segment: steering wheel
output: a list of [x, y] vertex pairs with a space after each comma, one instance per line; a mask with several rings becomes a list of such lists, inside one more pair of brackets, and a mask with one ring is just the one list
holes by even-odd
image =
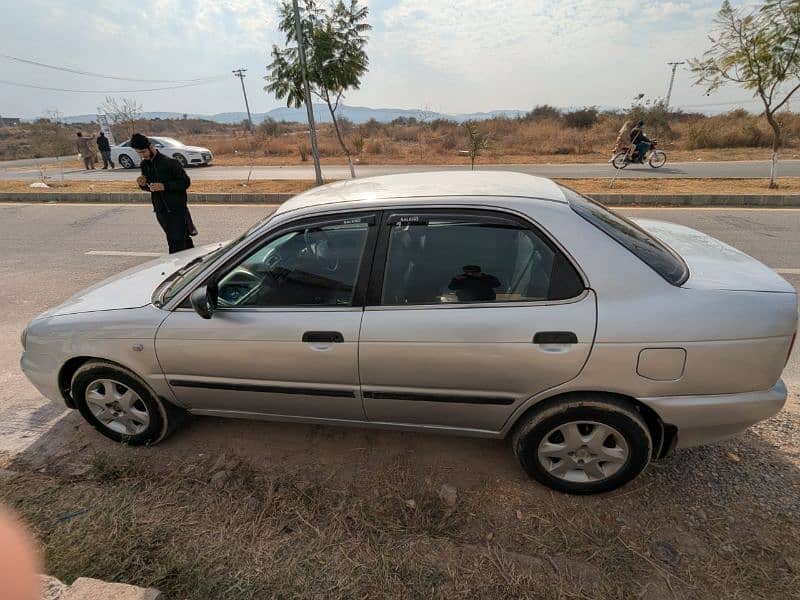
[[340, 259], [339, 254], [327, 238], [323, 232], [319, 231], [321, 238], [317, 241], [311, 240], [310, 230], [306, 229], [304, 233], [304, 239], [307, 249], [319, 265], [325, 270], [332, 273], [337, 271], [340, 265]]

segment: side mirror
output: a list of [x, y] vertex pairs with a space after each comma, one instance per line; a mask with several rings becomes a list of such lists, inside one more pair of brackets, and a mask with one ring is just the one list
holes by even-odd
[[207, 286], [203, 286], [195, 290], [190, 297], [190, 302], [195, 311], [204, 319], [210, 319], [217, 307], [217, 287], [214, 283]]

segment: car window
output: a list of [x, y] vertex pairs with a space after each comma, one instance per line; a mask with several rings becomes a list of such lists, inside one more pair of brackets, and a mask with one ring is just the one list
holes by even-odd
[[396, 218], [389, 225], [389, 240], [381, 300], [382, 305], [404, 305], [491, 302], [523, 302], [566, 299], [579, 295], [584, 287], [580, 277], [566, 257], [542, 235], [513, 221], [485, 220], [481, 218], [415, 215]]
[[645, 263], [669, 283], [680, 287], [688, 278], [689, 274], [687, 265], [677, 254], [646, 231], [624, 217], [566, 187], [561, 187], [573, 211], [618, 242]]
[[176, 140], [172, 138], [164, 137], [151, 137], [150, 139], [156, 144], [161, 144], [162, 146], [173, 147], [182, 146], [182, 144]]
[[128, 141], [126, 141], [117, 145], [120, 147], [127, 147], [129, 146]]
[[320, 226], [314, 225], [288, 232], [270, 241], [251, 254], [218, 280], [220, 308], [316, 306], [349, 306], [352, 302], [369, 228], [369, 220], [359, 218]]

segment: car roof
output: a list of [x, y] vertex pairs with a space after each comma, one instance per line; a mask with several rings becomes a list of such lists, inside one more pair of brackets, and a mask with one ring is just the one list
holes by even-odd
[[562, 203], [567, 202], [561, 189], [549, 179], [517, 172], [503, 171], [470, 171], [444, 170], [431, 172], [419, 172], [346, 180], [327, 185], [307, 191], [283, 203], [276, 213], [284, 213], [317, 206], [359, 201], [363, 202], [420, 197], [432, 197], [445, 204], [451, 197], [453, 204], [463, 200], [465, 196], [533, 198]]

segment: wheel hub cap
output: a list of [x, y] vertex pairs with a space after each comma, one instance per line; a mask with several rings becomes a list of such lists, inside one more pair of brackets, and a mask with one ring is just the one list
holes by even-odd
[[108, 379], [95, 380], [87, 387], [85, 397], [88, 408], [97, 419], [107, 428], [117, 433], [125, 435], [136, 435], [145, 431], [149, 425], [149, 412], [141, 397], [129, 387], [117, 381]]
[[622, 468], [627, 461], [630, 453], [628, 443], [618, 430], [608, 425], [592, 421], [575, 421], [563, 424], [553, 429], [542, 439], [537, 452], [537, 458], [546, 471], [556, 478], [571, 482], [597, 482], [609, 478]]

